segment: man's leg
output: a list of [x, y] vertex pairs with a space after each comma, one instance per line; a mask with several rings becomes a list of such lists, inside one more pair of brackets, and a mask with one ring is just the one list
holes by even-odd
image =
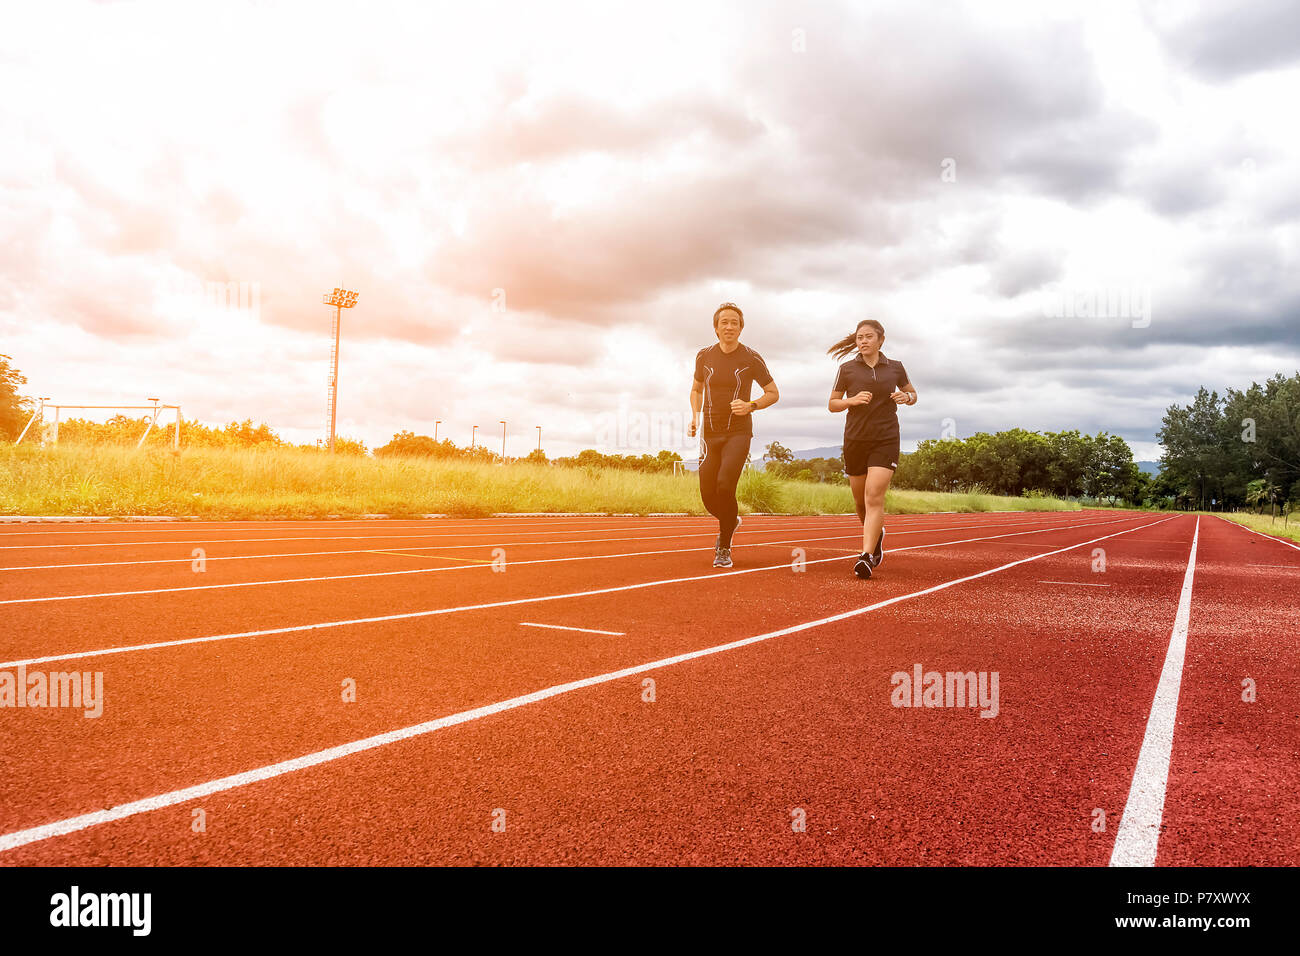
[[705, 509], [712, 515], [720, 520], [717, 488], [719, 467], [722, 462], [718, 439], [702, 439], [704, 454], [700, 462], [698, 473], [701, 497]]
[[720, 548], [730, 549], [738, 515], [738, 507], [735, 495], [738, 482], [748, 456], [751, 438], [747, 434], [728, 437], [721, 450], [717, 481], [718, 516], [721, 539]]

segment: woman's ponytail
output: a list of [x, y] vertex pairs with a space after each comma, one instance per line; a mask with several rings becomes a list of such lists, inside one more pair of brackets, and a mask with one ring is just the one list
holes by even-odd
[[856, 325], [854, 333], [848, 335], [839, 340], [827, 350], [827, 354], [839, 359], [843, 358], [857, 351], [856, 334], [864, 326], [870, 326], [878, 332], [882, 341], [886, 338], [883, 326], [878, 321], [870, 319], [863, 319]]

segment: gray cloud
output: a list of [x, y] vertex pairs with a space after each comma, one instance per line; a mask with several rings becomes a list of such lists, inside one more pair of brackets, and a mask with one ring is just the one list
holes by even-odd
[[1278, 68], [1300, 60], [1300, 6], [1290, 0], [1251, 0], [1245, 3], [1220, 0], [1202, 6], [1183, 22], [1170, 28], [1163, 38], [1171, 52], [1194, 71], [1212, 80], [1226, 80], [1263, 70]]

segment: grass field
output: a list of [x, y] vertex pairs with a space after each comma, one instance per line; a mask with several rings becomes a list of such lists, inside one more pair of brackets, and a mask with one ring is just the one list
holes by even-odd
[[1218, 516], [1233, 521], [1260, 532], [1287, 538], [1300, 542], [1300, 514], [1292, 513], [1287, 522], [1281, 514], [1272, 519], [1267, 513], [1259, 515], [1246, 512], [1226, 513], [1214, 512]]
[[[471, 516], [505, 512], [703, 513], [696, 476], [514, 463], [505, 466], [445, 460], [373, 458], [294, 450], [185, 449], [179, 452], [65, 445], [50, 447], [0, 445], [0, 515], [192, 516], [215, 519], [256, 518], [311, 518], [381, 514], [400, 516], [436, 513]], [[853, 505], [848, 486], [779, 480], [764, 472], [746, 471], [737, 493], [744, 511], [801, 514], [852, 513]], [[937, 511], [1074, 510], [1078, 505], [1050, 498], [1021, 498], [897, 490], [889, 493], [886, 504], [889, 513], [920, 513]]]

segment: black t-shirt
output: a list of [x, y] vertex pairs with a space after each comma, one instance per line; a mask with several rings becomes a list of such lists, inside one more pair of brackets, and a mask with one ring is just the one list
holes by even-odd
[[900, 437], [896, 405], [889, 397], [897, 389], [908, 383], [908, 375], [902, 363], [888, 358], [880, 352], [875, 367], [868, 366], [859, 353], [840, 366], [833, 391], [843, 392], [843, 398], [849, 398], [865, 390], [872, 394], [871, 402], [847, 408], [844, 440], [875, 440]]
[[757, 352], [741, 344], [729, 354], [722, 351], [719, 344], [698, 351], [696, 360], [694, 378], [703, 383], [702, 432], [707, 435], [738, 434], [752, 435], [752, 415], [732, 415], [730, 404], [734, 399], [751, 400], [751, 383], [764, 387], [773, 381], [764, 361]]

